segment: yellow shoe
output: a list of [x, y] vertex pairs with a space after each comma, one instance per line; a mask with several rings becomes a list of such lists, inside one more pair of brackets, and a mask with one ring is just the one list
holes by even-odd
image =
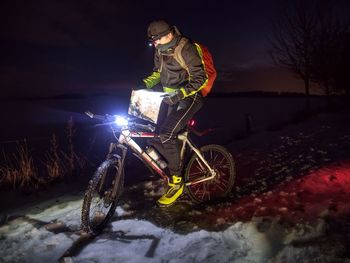
[[176, 176], [172, 176], [172, 179], [173, 183], [168, 183], [169, 188], [168, 189], [166, 193], [157, 201], [157, 203], [160, 207], [164, 207], [169, 206], [175, 203], [175, 202], [181, 195], [183, 193], [184, 187], [183, 181], [181, 177]]

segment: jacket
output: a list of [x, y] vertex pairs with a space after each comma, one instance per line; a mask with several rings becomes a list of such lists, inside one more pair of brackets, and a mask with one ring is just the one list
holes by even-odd
[[198, 92], [204, 85], [207, 81], [207, 75], [205, 71], [203, 62], [194, 43], [188, 41], [183, 48], [181, 54], [188, 67], [188, 71], [179, 64], [174, 57], [174, 51], [181, 38], [179, 35], [175, 46], [163, 52], [156, 50], [154, 57], [154, 68], [152, 74], [143, 80], [147, 87], [148, 88], [152, 88], [160, 82], [165, 92], [170, 92], [176, 90], [181, 90], [184, 96], [185, 97], [190, 96]]

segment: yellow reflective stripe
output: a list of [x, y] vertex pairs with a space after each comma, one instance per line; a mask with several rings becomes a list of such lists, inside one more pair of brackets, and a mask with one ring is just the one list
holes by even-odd
[[174, 92], [178, 89], [175, 88], [167, 87], [163, 87], [163, 91], [169, 93]]
[[[202, 60], [203, 54], [199, 44], [195, 43], [197, 50]], [[202, 61], [203, 63], [203, 60]]]
[[160, 81], [160, 72], [153, 72], [150, 76], [144, 79], [143, 80], [143, 81], [147, 87], [147, 88], [151, 88], [158, 84]]
[[196, 93], [198, 92], [205, 87], [208, 81], [208, 76], [202, 86], [198, 88], [198, 89], [187, 94], [184, 89], [184, 88], [181, 89], [184, 94], [185, 97], [191, 96]]
[[[181, 88], [182, 93], [183, 91], [184, 97], [186, 97], [191, 96], [198, 92], [206, 86], [208, 81], [208, 77], [207, 73], [205, 69], [205, 65], [203, 59], [203, 55], [202, 51], [200, 47], [196, 42], [195, 45], [200, 56], [204, 70], [206, 77], [206, 79], [204, 83], [196, 90], [189, 93], [188, 94], [184, 88]], [[189, 72], [188, 71], [189, 75], [189, 82], [191, 78], [191, 76]]]
[[175, 92], [179, 90], [183, 93], [184, 97], [188, 96], [187, 95], [187, 94], [184, 88], [183, 87], [179, 89], [180, 88], [165, 87], [163, 87], [163, 91], [168, 93]]
[[184, 97], [187, 97], [188, 96], [184, 88], [180, 88], [181, 92], [183, 93]]
[[202, 49], [201, 49], [199, 44], [195, 43], [195, 45], [200, 56], [204, 70], [206, 77], [206, 79], [202, 86], [200, 86], [197, 90], [190, 93], [184, 96], [190, 96], [196, 93], [205, 87], [208, 81], [209, 80], [208, 75], [205, 68], [205, 62], [204, 64]]

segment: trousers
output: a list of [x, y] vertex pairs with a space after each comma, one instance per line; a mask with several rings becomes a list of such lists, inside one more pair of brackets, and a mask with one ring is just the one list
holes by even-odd
[[180, 176], [181, 174], [180, 151], [178, 143], [177, 135], [180, 131], [184, 129], [188, 122], [194, 115], [202, 107], [203, 103], [203, 98], [201, 94], [197, 93], [193, 95], [183, 99], [177, 104], [173, 105], [169, 107], [167, 116], [161, 125], [159, 131], [160, 140], [162, 149], [160, 151], [167, 161], [170, 174], [170, 176], [177, 175], [175, 176]]

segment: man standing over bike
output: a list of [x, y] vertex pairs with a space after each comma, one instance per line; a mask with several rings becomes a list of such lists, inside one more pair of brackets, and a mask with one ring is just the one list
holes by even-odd
[[194, 43], [190, 41], [186, 42], [181, 51], [182, 56], [187, 68], [180, 65], [174, 57], [174, 51], [183, 37], [174, 25], [173, 26], [163, 20], [151, 22], [148, 28], [148, 38], [152, 43], [155, 48], [153, 73], [142, 81], [143, 88], [152, 88], [160, 82], [166, 95], [164, 97], [163, 102], [169, 105], [168, 115], [160, 126], [159, 130], [161, 145], [161, 152], [167, 160], [169, 172], [168, 188], [163, 196], [156, 202], [160, 206], [168, 206], [174, 203], [182, 193], [184, 188], [184, 184], [181, 172], [180, 154], [177, 142], [177, 135], [187, 124], [187, 123], [202, 106], [203, 102], [203, 97], [200, 91], [209, 79], [205, 71], [203, 62]]

